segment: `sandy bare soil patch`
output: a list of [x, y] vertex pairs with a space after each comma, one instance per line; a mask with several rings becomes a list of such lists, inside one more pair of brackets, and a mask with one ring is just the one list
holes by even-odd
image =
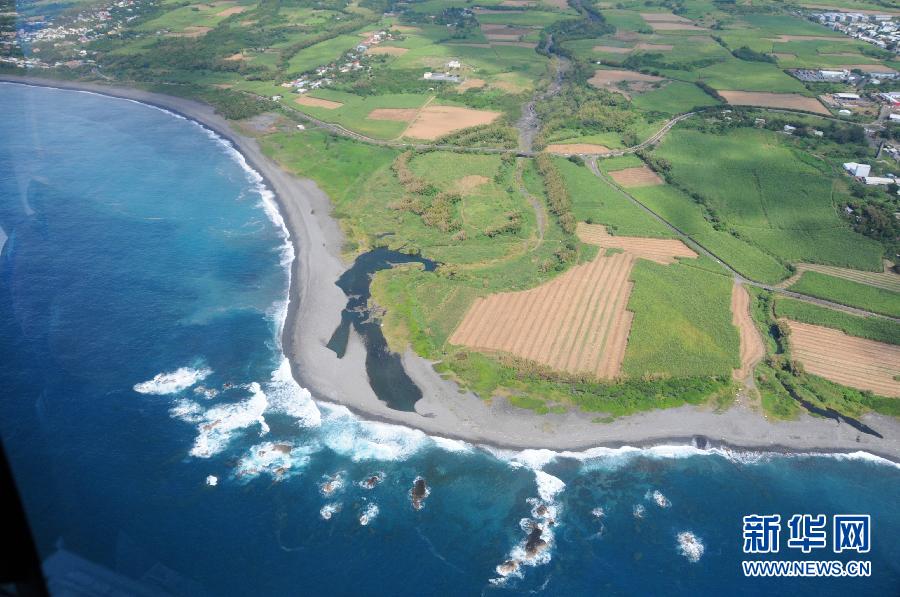
[[600, 52], [618, 54], [625, 54], [630, 53], [633, 49], [628, 47], [610, 46], [603, 45], [593, 46], [593, 52]]
[[671, 51], [674, 46], [670, 44], [661, 44], [646, 43], [642, 43], [638, 43], [634, 49], [654, 52], [658, 52]]
[[403, 48], [391, 46], [374, 46], [367, 49], [366, 53], [373, 55], [382, 55], [399, 56], [405, 54], [408, 50], [407, 48]]
[[488, 40], [492, 42], [503, 41], [518, 41], [522, 36], [518, 34], [498, 33], [486, 33], [485, 36]]
[[641, 39], [642, 35], [635, 32], [627, 31], [621, 30], [623, 31], [618, 31], [613, 35], [613, 39], [624, 41], [635, 41]]
[[691, 23], [689, 19], [670, 13], [640, 13], [640, 15], [647, 23], [661, 22], [684, 23]]
[[483, 87], [487, 83], [482, 79], [472, 78], [465, 80], [457, 86], [457, 91], [463, 92], [469, 89], [474, 89]]
[[883, 396], [900, 397], [900, 382], [893, 379], [900, 374], [900, 346], [849, 336], [840, 331], [829, 328], [787, 320], [791, 333], [789, 338], [793, 356], [802, 363], [806, 371], [837, 383], [862, 390], [868, 390]]
[[838, 37], [834, 36], [797, 35], [786, 35], [782, 34], [775, 38], [767, 38], [774, 42], [784, 43], [794, 41], [814, 41], [818, 40], [825, 41], [853, 41], [853, 39], [849, 37], [843, 36]]
[[245, 12], [248, 8], [244, 6], [235, 6], [226, 9], [218, 13], [217, 12], [217, 16], [226, 17]]
[[705, 31], [708, 29], [690, 23], [674, 22], [651, 22], [650, 25], [654, 31], [669, 31], [688, 30]]
[[892, 271], [890, 262], [885, 261], [885, 268], [883, 272], [876, 272], [864, 271], [825, 265], [801, 263], [795, 265], [796, 273], [783, 283], [786, 288], [796, 282], [805, 271], [813, 271], [859, 283], [876, 287], [895, 292], [900, 293], [900, 275]]
[[378, 108], [373, 110], [367, 115], [367, 119], [378, 120], [385, 120], [406, 122], [410, 122], [415, 119], [419, 110], [414, 108], [402, 109], [404, 108]]
[[500, 89], [512, 93], [519, 93], [528, 88], [514, 81], [504, 80], [496, 80], [491, 82], [490, 86], [494, 88]]
[[765, 356], [765, 347], [758, 331], [752, 320], [749, 309], [750, 301], [749, 293], [743, 285], [734, 283], [731, 300], [731, 308], [733, 316], [733, 324], [739, 329], [740, 343], [740, 368], [733, 371], [733, 378], [742, 382], [752, 375], [754, 366]]
[[322, 108], [331, 110], [339, 108], [343, 106], [343, 103], [335, 101], [311, 97], [304, 95], [297, 98], [295, 102], [300, 105], [305, 106]]
[[719, 94], [723, 96], [730, 104], [792, 109], [796, 109], [826, 115], [832, 114], [816, 99], [796, 94], [784, 94], [764, 92], [752, 92], [719, 90]]
[[512, 46], [519, 47], [532, 48], [532, 49], [537, 47], [537, 42], [519, 41], [494, 41], [490, 44], [493, 46]]
[[847, 65], [840, 67], [842, 68], [852, 70], [857, 69], [867, 73], [877, 72], [878, 73], [890, 73], [897, 74], [896, 70], [889, 67], [878, 64], [859, 64], [855, 65]]
[[454, 185], [455, 189], [462, 194], [466, 194], [470, 193], [480, 186], [490, 181], [490, 178], [480, 175], [468, 175], [456, 181]]
[[453, 344], [467, 346], [481, 351], [505, 353], [546, 365], [558, 371], [584, 374], [603, 379], [612, 379], [619, 374], [633, 315], [625, 310], [632, 287], [629, 276], [635, 258], [625, 252], [607, 257], [600, 255], [589, 263], [577, 266], [551, 281], [529, 291], [500, 293], [477, 299], [449, 340]]
[[404, 136], [421, 139], [432, 140], [461, 129], [489, 124], [501, 116], [500, 112], [473, 109], [469, 108], [452, 106], [441, 106], [429, 105], [419, 111], [418, 117], [413, 121], [409, 128], [405, 131]]
[[605, 248], [617, 248], [637, 257], [663, 264], [670, 264], [675, 263], [677, 257], [696, 258], [697, 254], [678, 239], [659, 239], [639, 237], [617, 236], [610, 235], [604, 225], [582, 223], [577, 224], [576, 234], [583, 242], [596, 245]]
[[626, 70], [598, 69], [593, 76], [587, 81], [596, 87], [610, 86], [621, 82], [656, 82], [664, 80], [660, 77]]
[[549, 153], [566, 155], [581, 154], [587, 154], [602, 155], [610, 152], [611, 150], [603, 145], [584, 143], [571, 143], [567, 144], [550, 144], [544, 150]]
[[618, 185], [627, 188], [659, 185], [664, 183], [663, 179], [656, 174], [656, 173], [646, 166], [639, 166], [610, 172], [609, 174]]
[[211, 27], [195, 26], [190, 26], [185, 28], [182, 32], [168, 34], [169, 37], [177, 37], [196, 38], [204, 36], [213, 29]]
[[226, 61], [233, 61], [231, 62], [244, 60], [247, 58], [240, 52], [239, 52], [225, 58], [223, 59]]

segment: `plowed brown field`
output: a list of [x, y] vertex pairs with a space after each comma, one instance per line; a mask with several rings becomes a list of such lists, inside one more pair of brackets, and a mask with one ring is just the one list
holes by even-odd
[[862, 390], [869, 390], [882, 396], [900, 397], [900, 383], [894, 379], [900, 372], [900, 346], [882, 343], [846, 335], [842, 332], [829, 328], [788, 320], [791, 347], [794, 357], [802, 363], [806, 371], [837, 383]]
[[500, 117], [501, 112], [482, 110], [453, 106], [428, 105], [420, 110], [416, 118], [405, 132], [403, 136], [421, 139], [432, 140], [461, 129], [488, 124]]
[[628, 168], [608, 173], [616, 183], [626, 188], [660, 185], [664, 183], [663, 179], [646, 166], [640, 166], [638, 167]]
[[[696, 256], [679, 241], [622, 237], [613, 237], [592, 229], [598, 227], [588, 227], [591, 240], [581, 239], [608, 247], [628, 247], [624, 252], [606, 256], [602, 250], [592, 262], [577, 266], [546, 284], [527, 291], [500, 293], [477, 299], [450, 338], [448, 342], [482, 351], [509, 354], [545, 365], [557, 371], [588, 375], [602, 379], [613, 379], [619, 375], [633, 316], [626, 308], [632, 287], [629, 277], [636, 258], [647, 258], [663, 263], [673, 263], [675, 256]], [[584, 225], [579, 225], [579, 236]]]
[[295, 100], [296, 103], [303, 106], [315, 107], [329, 109], [336, 109], [342, 107], [344, 103], [302, 95]]
[[733, 377], [740, 381], [746, 380], [752, 373], [755, 366], [765, 355], [765, 348], [759, 333], [751, 318], [749, 310], [749, 293], [743, 285], [735, 283], [733, 287], [731, 302], [731, 308], [733, 315], [733, 324], [738, 328], [740, 337], [740, 368], [733, 371]]
[[831, 114], [817, 99], [797, 94], [787, 94], [763, 92], [755, 92], [720, 90], [719, 94], [723, 96], [730, 105], [743, 105], [793, 109], [804, 110], [810, 112], [827, 115]]
[[549, 153], [568, 155], [575, 154], [593, 154], [600, 155], [610, 153], [610, 149], [602, 145], [582, 143], [571, 143], [567, 144], [554, 144], [548, 145], [544, 150]]
[[694, 258], [698, 255], [678, 239], [658, 239], [638, 237], [612, 236], [607, 231], [606, 226], [594, 224], [578, 223], [576, 233], [583, 242], [597, 245], [604, 248], [619, 248], [638, 257], [664, 264], [672, 264], [676, 262], [676, 257]]

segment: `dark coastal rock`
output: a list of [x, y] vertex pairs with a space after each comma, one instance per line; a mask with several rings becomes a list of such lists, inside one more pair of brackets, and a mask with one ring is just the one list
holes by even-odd
[[430, 492], [425, 481], [422, 477], [417, 477], [410, 492], [413, 507], [417, 510], [420, 510], [423, 506], [424, 499], [427, 497]]
[[531, 531], [526, 541], [525, 550], [528, 557], [534, 557], [542, 552], [547, 547], [547, 543], [543, 538], [543, 528], [539, 525], [533, 523]]
[[381, 482], [382, 478], [381, 474], [374, 474], [362, 481], [360, 484], [363, 488], [368, 489], [372, 489]]

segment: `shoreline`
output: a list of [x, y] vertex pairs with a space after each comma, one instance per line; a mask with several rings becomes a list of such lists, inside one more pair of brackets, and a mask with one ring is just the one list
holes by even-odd
[[139, 102], [167, 111], [196, 122], [230, 142], [273, 193], [293, 250], [287, 312], [282, 331], [282, 349], [298, 385], [309, 390], [315, 400], [342, 405], [364, 419], [414, 428], [429, 434], [507, 450], [546, 449], [557, 451], [581, 451], [593, 448], [688, 446], [774, 453], [831, 454], [865, 452], [900, 463], [900, 420], [871, 413], [860, 419], [883, 435], [883, 439], [861, 433], [846, 424], [805, 414], [795, 421], [769, 422], [762, 414], [738, 402], [722, 414], [705, 407], [684, 406], [635, 414], [607, 423], [593, 422], [600, 413], [575, 412], [541, 415], [511, 406], [505, 399], [494, 399], [490, 404], [438, 376], [429, 362], [408, 351], [401, 358], [406, 371], [423, 392], [414, 412], [394, 411], [378, 400], [368, 383], [362, 339], [352, 329], [345, 356], [341, 360], [325, 346], [339, 321], [347, 298], [334, 282], [349, 266], [341, 261], [342, 231], [331, 213], [331, 201], [312, 181], [295, 177], [263, 154], [254, 138], [240, 134], [210, 106], [196, 101], [121, 86], [13, 75], [0, 75], [2, 82], [88, 92]]

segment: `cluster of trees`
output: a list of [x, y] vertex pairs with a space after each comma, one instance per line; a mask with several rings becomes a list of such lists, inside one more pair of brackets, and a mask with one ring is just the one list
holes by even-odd
[[408, 195], [389, 205], [393, 209], [409, 211], [420, 216], [423, 222], [428, 226], [436, 228], [444, 232], [455, 232], [461, 230], [461, 224], [454, 216], [454, 210], [453, 206], [461, 200], [461, 195], [453, 192], [439, 192], [435, 186], [416, 176], [409, 167], [409, 163], [414, 155], [414, 151], [407, 151], [400, 154], [390, 166]]
[[[876, 198], [869, 199], [863, 198], [854, 199], [847, 202], [842, 206], [842, 212], [848, 217], [851, 227], [857, 232], [881, 242], [888, 248], [889, 254], [894, 255], [900, 253], [900, 220], [893, 216], [900, 208], [900, 202], [896, 197], [897, 185], [888, 185], [893, 187], [893, 193], [887, 201], [880, 201]], [[846, 210], [848, 206], [853, 212], [847, 215]]]
[[435, 142], [439, 144], [456, 145], [471, 147], [500, 147], [511, 148], [516, 146], [518, 141], [518, 134], [516, 129], [506, 124], [490, 124], [468, 129], [442, 137]]
[[485, 228], [483, 232], [487, 236], [492, 238], [504, 234], [516, 234], [522, 229], [522, 214], [518, 211], [509, 211], [504, 214], [505, 219], [503, 222]]
[[731, 51], [732, 55], [739, 59], [747, 61], [755, 61], [760, 62], [775, 63], [776, 59], [772, 55], [756, 51], [745, 45], [737, 49]]
[[550, 210], [557, 218], [560, 226], [568, 235], [575, 232], [576, 222], [572, 210], [571, 200], [561, 174], [550, 156], [542, 153], [535, 158], [535, 164], [543, 179]]
[[610, 131], [623, 132], [630, 128], [636, 121], [637, 117], [635, 111], [630, 109], [630, 101], [621, 94], [603, 90], [595, 90], [579, 85], [568, 85], [558, 95], [538, 102], [535, 107], [543, 125], [537, 142], [542, 145], [546, 143], [552, 133], [559, 130], [570, 130], [585, 134]]

